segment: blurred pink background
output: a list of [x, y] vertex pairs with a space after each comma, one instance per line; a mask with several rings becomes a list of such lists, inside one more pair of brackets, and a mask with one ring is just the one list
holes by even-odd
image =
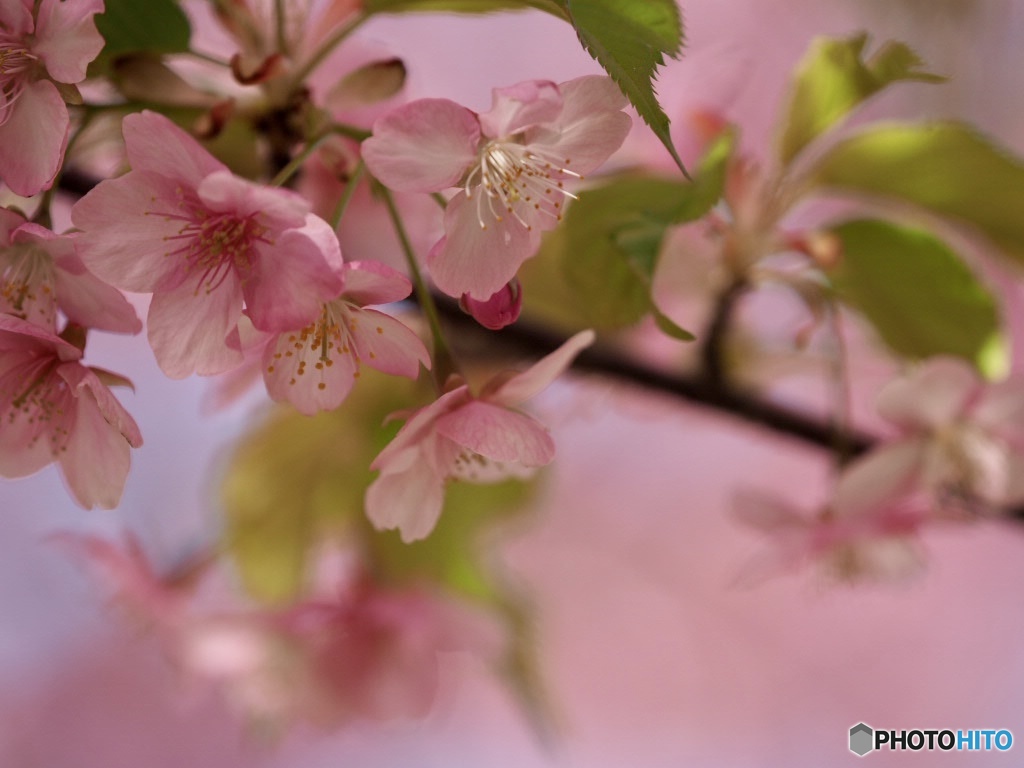
[[[131, 374], [138, 393], [122, 397], [145, 434], [119, 511], [86, 513], [72, 506], [52, 469], [24, 481], [0, 483], [0, 766], [14, 768], [189, 768], [365, 766], [422, 768], [579, 766], [588, 768], [710, 766], [810, 768], [861, 764], [847, 749], [847, 729], [859, 721], [886, 728], [1007, 728], [1024, 740], [1024, 612], [1018, 592], [1024, 580], [1024, 526], [991, 523], [929, 535], [930, 568], [923, 578], [902, 587], [827, 587], [809, 571], [744, 590], [732, 586], [741, 565], [764, 544], [729, 515], [732, 496], [739, 487], [763, 488], [809, 506], [822, 500], [828, 478], [826, 456], [720, 415], [594, 381], [559, 385], [537, 401], [559, 444], [548, 492], [529, 527], [511, 532], [495, 554], [537, 602], [538, 652], [563, 732], [555, 745], [541, 746], [508, 692], [471, 656], [446, 657], [438, 702], [426, 721], [362, 722], [330, 736], [299, 728], [277, 747], [254, 742], [214, 694], [185, 688], [167, 667], [153, 641], [103, 609], [102, 592], [48, 535], [59, 530], [134, 530], [157, 563], [164, 564], [218, 529], [213, 489], [225, 453], [254, 403], [203, 416], [204, 380], [169, 381], [160, 375], [143, 340], [99, 336], [89, 345], [92, 362]], [[658, 87], [682, 148], [692, 147], [685, 118], [694, 108], [719, 107], [743, 127], [745, 147], [764, 153], [788, 73], [813, 35], [871, 30], [875, 41], [898, 37], [913, 44], [934, 71], [954, 76], [946, 87], [901, 86], [870, 105], [867, 115], [964, 116], [1018, 151], [1024, 150], [1024, 107], [1018, 94], [1024, 54], [1024, 9], [1009, 0], [689, 0], [686, 4], [688, 54], [662, 72]], [[363, 33], [403, 56], [410, 68], [409, 95], [451, 97], [479, 110], [488, 107], [490, 88], [529, 78], [565, 79], [598, 70], [565, 25], [534, 12], [475, 19], [426, 16], [374, 21]], [[1020, 766], [1024, 741], [1008, 753], [875, 753], [867, 765]], [[668, 162], [659, 145], [638, 126], [620, 161]], [[1008, 307], [1019, 309], [1017, 287], [1007, 290]]]

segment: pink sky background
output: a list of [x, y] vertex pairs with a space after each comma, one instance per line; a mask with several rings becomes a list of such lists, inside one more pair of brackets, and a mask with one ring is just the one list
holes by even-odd
[[[741, 590], [732, 581], [763, 541], [734, 522], [729, 510], [737, 488], [761, 488], [809, 506], [821, 501], [828, 483], [827, 457], [728, 418], [596, 381], [558, 385], [537, 401], [537, 409], [552, 425], [559, 453], [532, 526], [511, 532], [494, 554], [536, 599], [539, 654], [563, 732], [552, 748], [540, 746], [508, 693], [474, 657], [455, 655], [445, 658], [439, 699], [426, 721], [362, 722], [329, 736], [298, 729], [277, 748], [253, 742], [215, 695], [182, 688], [150, 639], [104, 610], [102, 592], [48, 535], [60, 530], [135, 531], [160, 565], [217, 529], [212, 490], [226, 449], [245, 424], [253, 402], [211, 416], [200, 413], [208, 381], [164, 379], [142, 340], [97, 336], [90, 344], [90, 361], [132, 375], [138, 394], [122, 397], [145, 434], [119, 511], [86, 513], [72, 505], [52, 468], [22, 482], [0, 481], [0, 765], [4, 768], [407, 768], [608, 768], [892, 766], [1017, 766], [1024, 746], [1024, 612], [1018, 586], [1024, 582], [1024, 526], [993, 523], [929, 534], [930, 569], [921, 579], [900, 587], [829, 588], [810, 571]], [[875, 41], [898, 37], [914, 44], [933, 70], [956, 78], [947, 87], [904, 86], [869, 106], [869, 115], [965, 116], [1018, 151], [1024, 151], [1024, 107], [1019, 98], [1024, 10], [1011, 2], [875, 0], [692, 0], [686, 3], [688, 56], [665, 69], [658, 86], [682, 147], [689, 147], [684, 118], [693, 109], [716, 105], [741, 125], [747, 148], [764, 153], [787, 74], [813, 35], [872, 30]], [[531, 78], [565, 79], [598, 70], [565, 25], [536, 13], [479, 18], [419, 17], [375, 21], [364, 29], [408, 62], [410, 96], [443, 96], [485, 110], [493, 87]], [[1010, 753], [879, 753], [860, 759], [847, 752], [847, 729], [859, 721], [886, 728], [1007, 728], [1021, 740]], [[667, 161], [658, 144], [639, 128], [621, 158]], [[1006, 289], [1009, 308], [1020, 309], [1019, 286]]]

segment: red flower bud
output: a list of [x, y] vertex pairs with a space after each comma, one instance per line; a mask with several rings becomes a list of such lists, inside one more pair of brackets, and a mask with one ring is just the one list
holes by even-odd
[[467, 313], [471, 315], [483, 326], [491, 330], [499, 330], [515, 322], [519, 316], [522, 307], [523, 293], [518, 279], [514, 277], [511, 281], [487, 300], [481, 301], [473, 298], [468, 294], [463, 294], [459, 306]]

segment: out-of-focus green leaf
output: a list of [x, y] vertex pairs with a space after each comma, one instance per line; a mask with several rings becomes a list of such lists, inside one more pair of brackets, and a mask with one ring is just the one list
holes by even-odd
[[964, 124], [946, 122], [926, 124], [890, 124], [872, 128], [837, 145], [818, 162], [809, 177], [811, 182], [843, 191], [905, 201], [953, 222], [971, 226], [1018, 263], [1024, 263], [1024, 185], [1024, 163]]
[[240, 442], [232, 458], [221, 488], [226, 513], [228, 549], [235, 561], [246, 589], [257, 599], [274, 602], [292, 599], [305, 587], [306, 560], [309, 550], [324, 531], [363, 523], [363, 496], [374, 475], [368, 468], [373, 459], [399, 428], [396, 423], [383, 430], [380, 426], [388, 413], [414, 402], [415, 386], [402, 379], [364, 370], [361, 380], [341, 408], [311, 418], [283, 406]]
[[657, 101], [654, 85], [657, 69], [665, 64], [664, 55], [676, 58], [681, 54], [684, 39], [682, 18], [675, 0], [557, 0], [566, 10], [583, 46], [608, 73], [667, 149], [685, 175], [686, 170], [671, 140], [668, 117]]
[[974, 363], [987, 375], [998, 375], [1005, 367], [1006, 346], [1000, 331], [1000, 318], [995, 298], [946, 244], [928, 232], [899, 226], [881, 220], [857, 220], [843, 223], [832, 229], [842, 242], [843, 256], [830, 276], [839, 298], [862, 312], [886, 343], [898, 354], [914, 359], [943, 354], [960, 356]]
[[531, 8], [544, 11], [563, 19], [568, 19], [561, 0], [364, 0], [363, 9], [367, 14], [413, 12], [447, 12], [477, 14], [511, 10], [519, 10]]
[[[709, 210], [721, 196], [727, 164], [734, 142], [733, 133], [724, 133], [712, 146], [700, 165], [692, 183], [632, 174], [620, 176], [601, 186], [586, 191], [569, 207], [560, 236], [546, 240], [540, 258], [558, 260], [562, 265], [567, 294], [563, 299], [586, 324], [599, 329], [614, 329], [634, 324], [652, 311], [651, 283], [662, 241], [667, 227], [699, 218]], [[672, 324], [662, 327], [675, 338], [692, 338], [686, 331]]]
[[151, 54], [179, 53], [189, 50], [191, 29], [187, 16], [175, 0], [106, 0], [104, 13], [96, 17], [96, 25], [106, 44], [100, 57], [107, 61], [126, 53], [145, 52]]
[[786, 165], [809, 143], [834, 125], [865, 100], [894, 82], [909, 80], [934, 83], [945, 79], [920, 70], [922, 62], [907, 45], [896, 42], [887, 42], [870, 58], [863, 58], [869, 35], [862, 33], [846, 39], [816, 38], [796, 70], [788, 112], [779, 144], [780, 159]]

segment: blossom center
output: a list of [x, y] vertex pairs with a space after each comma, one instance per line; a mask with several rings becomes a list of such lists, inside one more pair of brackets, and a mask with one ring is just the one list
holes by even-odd
[[43, 435], [48, 437], [51, 454], [55, 457], [66, 448], [69, 432], [67, 421], [70, 414], [69, 401], [71, 395], [65, 381], [54, 372], [59, 362], [51, 357], [39, 357], [19, 367], [15, 376], [11, 376], [7, 380], [23, 386], [13, 392], [0, 391], [0, 401], [10, 398], [5, 423], [13, 426], [18, 419], [24, 419], [28, 427], [29, 440], [25, 445], [26, 449], [33, 447]]
[[30, 245], [16, 245], [0, 250], [0, 306], [5, 307], [8, 312], [26, 320], [30, 306], [37, 302], [53, 299], [55, 278], [52, 259], [43, 249]]
[[149, 212], [172, 220], [177, 219], [183, 222], [177, 235], [165, 237], [166, 241], [181, 241], [180, 247], [164, 255], [183, 257], [186, 273], [200, 273], [195, 293], [204, 288], [208, 294], [216, 289], [234, 272], [244, 281], [248, 277], [253, 259], [253, 250], [257, 242], [272, 244], [266, 237], [267, 229], [258, 219], [258, 214], [240, 215], [233, 212], [224, 213], [212, 212], [200, 205], [186, 205], [187, 215]]
[[323, 304], [321, 316], [300, 331], [288, 335], [286, 344], [275, 352], [266, 372], [273, 374], [280, 365], [294, 364], [294, 370], [288, 384], [294, 386], [309, 373], [322, 379], [316, 386], [323, 391], [327, 386], [323, 378], [327, 370], [333, 366], [337, 355], [351, 355], [358, 361], [358, 354], [351, 336], [358, 329], [358, 320], [338, 302]]
[[556, 158], [538, 149], [506, 140], [492, 140], [483, 147], [477, 164], [466, 179], [465, 190], [467, 198], [472, 200], [475, 186], [483, 192], [477, 196], [477, 215], [480, 228], [487, 229], [488, 219], [500, 224], [508, 214], [528, 230], [546, 218], [553, 222], [561, 221], [564, 198], [576, 198], [563, 187], [567, 178], [583, 178], [566, 167], [572, 163], [570, 158]]
[[0, 35], [0, 125], [4, 124], [8, 119], [15, 103], [21, 94], [27, 79], [26, 75], [35, 64], [38, 59], [18, 43], [4, 40]]

